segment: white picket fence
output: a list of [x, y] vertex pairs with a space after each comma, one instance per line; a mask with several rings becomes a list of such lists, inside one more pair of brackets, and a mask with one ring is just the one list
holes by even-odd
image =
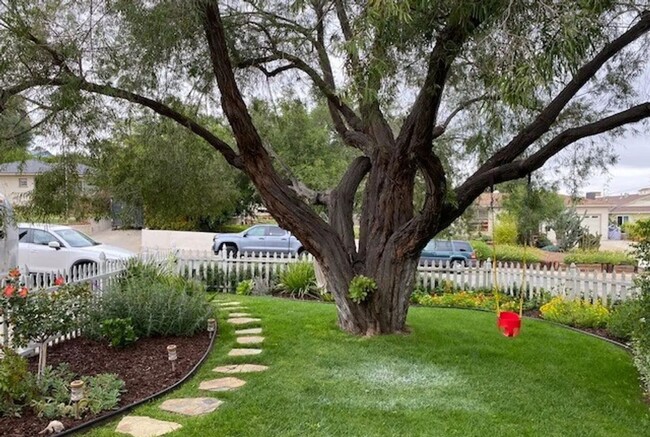
[[[609, 273], [593, 271], [581, 271], [573, 264], [568, 268], [555, 268], [544, 265], [527, 265], [524, 272], [524, 266], [518, 263], [497, 262], [496, 266], [489, 260], [479, 265], [463, 267], [430, 263], [418, 266], [417, 283], [425, 289], [433, 289], [445, 283], [450, 284], [456, 290], [461, 289], [471, 291], [486, 289], [492, 289], [495, 282], [502, 292], [514, 296], [524, 289], [528, 298], [532, 298], [544, 292], [554, 296], [559, 295], [572, 299], [583, 298], [592, 301], [599, 299], [606, 305], [635, 296], [637, 292], [633, 282], [634, 275], [629, 273]], [[212, 252], [184, 250], [171, 251], [176, 260], [176, 271], [180, 274], [207, 282], [209, 287], [220, 291], [234, 292], [237, 284], [244, 279], [257, 278], [270, 287], [279, 274], [292, 263], [300, 261], [314, 262], [312, 255], [278, 254], [240, 254], [236, 256], [224, 253], [216, 255]], [[152, 250], [145, 252], [160, 257], [171, 253]]]
[[592, 302], [599, 300], [606, 305], [636, 296], [637, 291], [634, 285], [634, 274], [610, 273], [594, 271], [582, 271], [572, 264], [567, 268], [555, 268], [537, 264], [524, 266], [519, 263], [497, 262], [495, 267], [489, 259], [481, 265], [457, 268], [447, 265], [426, 264], [418, 267], [418, 284], [425, 289], [432, 289], [438, 286], [444, 288], [445, 283], [449, 284], [455, 289], [472, 290], [491, 289], [496, 285], [503, 293], [518, 297], [520, 290], [524, 289], [528, 300], [538, 296], [543, 292], [555, 296], [561, 296], [571, 299], [582, 298]]

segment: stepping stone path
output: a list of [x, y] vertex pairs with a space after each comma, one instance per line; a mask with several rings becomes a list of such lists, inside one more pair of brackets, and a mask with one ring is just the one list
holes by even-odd
[[199, 389], [203, 390], [216, 391], [229, 391], [240, 387], [246, 384], [246, 382], [240, 379], [233, 377], [223, 377], [225, 378], [220, 378], [201, 382], [199, 388]]
[[160, 407], [162, 410], [191, 416], [196, 416], [206, 414], [214, 411], [224, 402], [214, 398], [203, 398], [186, 398], [165, 400]]
[[[158, 420], [144, 416], [126, 416], [117, 424], [116, 432], [130, 435], [134, 437], [157, 437], [182, 428], [180, 424], [172, 422]], [[198, 416], [213, 412], [222, 405], [223, 401], [214, 398], [198, 397], [196, 398], [183, 398], [166, 400], [160, 406], [161, 410], [190, 416]], [[239, 312], [247, 309], [239, 302], [224, 302], [219, 304], [220, 308], [229, 312], [228, 322], [234, 325], [245, 325], [251, 323], [261, 322], [260, 318], [252, 318], [250, 314]], [[234, 377], [224, 377], [200, 382], [199, 389], [217, 392], [234, 390], [246, 384], [244, 380]], [[253, 364], [233, 364], [213, 368], [214, 372], [227, 374], [260, 372], [268, 370], [268, 366]], [[239, 336], [236, 340], [238, 344], [261, 344], [265, 337], [258, 335], [262, 333], [262, 328], [252, 328], [236, 330], [235, 334]], [[262, 354], [262, 349], [242, 348], [233, 348], [227, 356], [245, 356]]]
[[240, 348], [236, 348], [231, 350], [228, 354], [228, 356], [244, 356], [257, 355], [262, 353], [262, 349]]
[[258, 344], [263, 342], [265, 337], [261, 336], [241, 336], [236, 339], [237, 343], [242, 344]]
[[249, 364], [238, 364], [236, 365], [230, 365], [217, 367], [212, 371], [219, 373], [227, 373], [225, 374], [234, 373], [247, 373], [260, 372], [264, 371], [268, 369], [268, 367], [263, 365]]
[[116, 429], [117, 432], [122, 433], [129, 434], [135, 437], [153, 437], [160, 436], [178, 429], [183, 428], [180, 424], [172, 422], [163, 421], [154, 419], [144, 416], [125, 416], [119, 423]]
[[230, 318], [226, 321], [234, 325], [243, 325], [251, 323], [260, 322], [262, 320], [258, 318], [254, 318], [243, 317], [239, 318]]
[[254, 335], [261, 334], [262, 332], [262, 328], [248, 328], [250, 329], [236, 330], [235, 333], [237, 335]]

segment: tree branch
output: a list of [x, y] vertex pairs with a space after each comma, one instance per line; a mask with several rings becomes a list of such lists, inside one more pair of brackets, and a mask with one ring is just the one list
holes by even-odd
[[481, 96], [463, 101], [460, 105], [453, 110], [442, 123], [434, 127], [433, 132], [433, 140], [443, 135], [451, 122], [459, 113], [466, 109], [470, 106], [476, 103], [488, 100], [493, 100], [496, 98], [493, 96], [489, 96], [485, 94]]
[[350, 165], [336, 188], [329, 193], [329, 220], [330, 224], [338, 234], [343, 242], [346, 252], [351, 256], [357, 253], [355, 241], [353, 215], [355, 195], [361, 183], [372, 167], [369, 157], [357, 157]]
[[474, 178], [478, 178], [481, 174], [499, 166], [513, 161], [545, 133], [547, 132], [565, 107], [590, 79], [594, 77], [603, 65], [630, 44], [650, 30], [650, 11], [646, 11], [641, 14], [639, 21], [627, 31], [617, 38], [606, 45], [594, 58], [579, 69], [571, 80], [557, 96], [543, 109], [535, 119], [505, 146], [488, 159], [466, 182], [471, 184]]
[[438, 111], [451, 65], [472, 33], [481, 23], [480, 19], [468, 16], [466, 20], [461, 19], [457, 22], [448, 25], [440, 32], [429, 58], [427, 72], [424, 83], [412, 108], [400, 131], [397, 141], [398, 147], [402, 150], [430, 149], [433, 138], [433, 129], [437, 119]]
[[650, 102], [646, 102], [592, 123], [577, 127], [568, 129], [560, 133], [545, 145], [527, 158], [503, 164], [484, 172], [469, 180], [455, 190], [457, 204], [446, 209], [438, 229], [443, 229], [455, 219], [488, 187], [500, 183], [521, 178], [542, 167], [548, 160], [571, 144], [584, 138], [600, 134], [634, 122], [650, 117]]

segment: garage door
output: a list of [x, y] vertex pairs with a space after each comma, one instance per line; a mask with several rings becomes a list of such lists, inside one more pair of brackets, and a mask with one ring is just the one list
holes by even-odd
[[591, 234], [601, 233], [601, 215], [585, 215], [582, 221], [582, 225], [588, 228]]

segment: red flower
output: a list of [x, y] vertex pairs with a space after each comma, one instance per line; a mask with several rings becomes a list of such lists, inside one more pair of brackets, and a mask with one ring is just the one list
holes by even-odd
[[65, 280], [62, 276], [58, 276], [54, 281], [54, 285], [56, 286], [60, 286], [65, 284]]
[[17, 268], [11, 268], [13, 269], [9, 270], [8, 276], [12, 278], [19, 278], [21, 275], [20, 270]]
[[9, 284], [5, 286], [3, 295], [7, 298], [12, 298], [16, 290], [15, 286], [11, 285], [13, 284]]
[[26, 298], [28, 293], [28, 289], [26, 287], [22, 287], [20, 290], [19, 295], [22, 298]]

